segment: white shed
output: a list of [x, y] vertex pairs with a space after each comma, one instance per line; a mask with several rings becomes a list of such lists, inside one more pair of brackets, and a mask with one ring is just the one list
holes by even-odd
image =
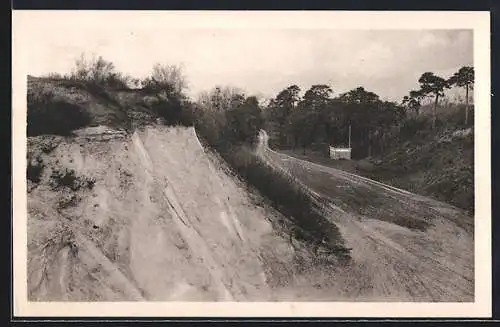
[[336, 160], [342, 159], [351, 160], [351, 125], [349, 125], [348, 143], [348, 147], [334, 147], [330, 146], [329, 149], [330, 158]]
[[329, 153], [330, 151], [330, 158], [336, 160], [342, 159], [351, 160], [351, 148], [338, 148], [330, 146]]

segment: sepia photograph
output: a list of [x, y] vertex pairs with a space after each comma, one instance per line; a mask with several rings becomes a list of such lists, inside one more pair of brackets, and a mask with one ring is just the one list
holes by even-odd
[[[489, 14], [480, 13], [444, 13], [425, 27], [419, 13], [388, 13], [381, 15], [329, 13], [157, 12], [150, 13], [14, 11], [14, 93], [14, 155], [16, 159], [14, 226], [15, 303], [28, 303], [39, 316], [48, 307], [51, 315], [90, 315], [75, 305], [93, 305], [93, 316], [100, 307], [108, 315], [140, 315], [139, 308], [157, 303], [158, 315], [196, 315], [195, 311], [164, 312], [169, 303], [231, 315], [229, 304], [269, 307], [268, 315], [282, 315], [272, 305], [287, 305], [287, 313], [303, 304], [321, 316], [358, 304], [350, 315], [364, 315], [363, 308], [389, 317], [400, 304], [415, 305], [411, 315], [427, 315], [423, 305], [459, 305], [435, 307], [434, 314], [465, 315], [468, 308], [484, 316], [491, 312], [489, 149]], [[117, 313], [117, 302], [128, 308]]]

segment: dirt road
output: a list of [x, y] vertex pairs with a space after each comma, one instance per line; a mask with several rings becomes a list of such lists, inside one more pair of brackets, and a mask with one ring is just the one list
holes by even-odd
[[259, 152], [270, 163], [292, 174], [311, 192], [320, 198], [329, 218], [340, 230], [348, 248], [352, 248], [352, 262], [335, 273], [335, 284], [342, 289], [336, 289], [344, 298], [371, 301], [437, 301], [466, 302], [474, 300], [474, 270], [473, 219], [460, 209], [362, 177], [288, 156], [271, 150], [267, 145], [268, 135], [262, 131]]

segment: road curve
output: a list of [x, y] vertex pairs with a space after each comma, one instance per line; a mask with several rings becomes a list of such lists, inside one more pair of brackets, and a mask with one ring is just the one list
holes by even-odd
[[381, 183], [366, 178], [285, 155], [271, 150], [268, 146], [268, 135], [264, 130], [259, 134], [260, 142], [257, 152], [271, 164], [294, 176], [311, 192], [322, 199], [326, 210], [327, 218], [338, 227], [347, 247], [352, 248], [352, 262], [335, 273], [338, 285], [342, 285], [344, 297], [354, 300], [381, 301], [469, 302], [474, 301], [474, 263], [473, 218], [458, 208]]

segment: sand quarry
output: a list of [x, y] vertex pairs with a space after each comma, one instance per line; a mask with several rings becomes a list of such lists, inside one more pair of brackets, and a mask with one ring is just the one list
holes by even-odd
[[[256, 193], [251, 191], [236, 177], [219, 157], [202, 146], [193, 128], [151, 125], [129, 134], [103, 126], [81, 130], [71, 137], [47, 136], [29, 137], [28, 142], [28, 158], [42, 162], [44, 167], [39, 184], [28, 183], [28, 300], [33, 301], [350, 301], [360, 300], [379, 301], [473, 301], [473, 242], [470, 228], [458, 225], [446, 217], [461, 215], [456, 209], [441, 204], [431, 227], [424, 231], [413, 231], [376, 217], [361, 217], [331, 202], [330, 219], [339, 227], [348, 246], [353, 248], [352, 262], [346, 266], [324, 267], [315, 263], [312, 251], [299, 242], [292, 242], [279, 222], [284, 218]], [[91, 187], [71, 188], [55, 188], [50, 183], [52, 172], [73, 169], [77, 177], [94, 179]], [[388, 192], [387, 200], [398, 204], [400, 212], [406, 212], [405, 206], [415, 207], [415, 201], [368, 181], [344, 176], [349, 185], [370, 185], [373, 193]], [[290, 167], [290, 159], [261, 148], [260, 153], [280, 168], [300, 175], [299, 169], [339, 175], [334, 171], [324, 171], [319, 167], [296, 164]]]

